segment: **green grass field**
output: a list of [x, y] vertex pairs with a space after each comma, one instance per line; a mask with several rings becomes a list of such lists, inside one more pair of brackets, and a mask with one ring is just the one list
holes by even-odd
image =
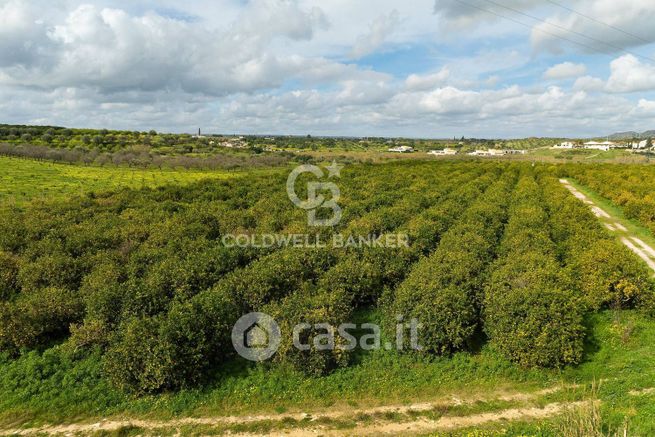
[[606, 162], [630, 164], [639, 163], [646, 163], [650, 161], [646, 155], [634, 153], [626, 149], [613, 149], [606, 151], [582, 149], [562, 150], [556, 150], [549, 147], [545, 147], [532, 150], [521, 158], [534, 159], [548, 161], [586, 163], [604, 163]]
[[120, 188], [135, 188], [154, 187], [171, 184], [178, 185], [185, 185], [203, 179], [211, 178], [222, 179], [233, 177], [244, 172], [222, 170], [218, 171], [141, 169], [115, 166], [108, 167], [84, 166], [53, 163], [6, 157], [0, 157], [0, 205], [22, 205], [30, 201], [40, 199], [56, 199], [93, 192], [114, 190]]

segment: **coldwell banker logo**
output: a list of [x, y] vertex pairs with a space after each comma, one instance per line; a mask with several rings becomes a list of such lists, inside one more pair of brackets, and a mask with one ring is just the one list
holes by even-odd
[[[311, 173], [319, 180], [325, 178], [325, 173], [320, 167], [313, 165], [302, 165], [295, 168], [290, 174], [287, 180], [287, 191], [289, 198], [293, 204], [302, 209], [307, 210], [309, 226], [334, 226], [338, 224], [342, 216], [342, 211], [337, 203], [340, 197], [340, 191], [338, 187], [334, 182], [324, 181], [311, 181], [307, 183], [307, 199], [302, 201], [296, 192], [296, 181], [299, 176], [305, 173]], [[340, 178], [340, 172], [343, 167], [334, 162], [329, 166], [325, 167], [328, 171], [327, 179], [336, 178]], [[323, 208], [332, 209], [332, 216], [328, 218], [317, 218], [317, 211]], [[326, 190], [331, 192], [331, 197], [328, 201], [321, 192]]]

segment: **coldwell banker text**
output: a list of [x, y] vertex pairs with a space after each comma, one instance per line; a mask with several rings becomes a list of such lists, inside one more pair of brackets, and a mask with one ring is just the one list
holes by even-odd
[[405, 248], [409, 247], [408, 236], [405, 234], [390, 234], [358, 236], [351, 235], [335, 234], [328, 236], [324, 236], [317, 234], [225, 234], [221, 240], [223, 245], [227, 247], [249, 247], [260, 248], [283, 247], [306, 248], [363, 248], [367, 247], [374, 248]]

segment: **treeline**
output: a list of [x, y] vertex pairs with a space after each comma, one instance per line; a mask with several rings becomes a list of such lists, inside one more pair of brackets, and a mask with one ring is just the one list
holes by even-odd
[[425, 151], [453, 147], [465, 152], [481, 149], [493, 148], [502, 149], [531, 149], [555, 145], [561, 139], [547, 138], [530, 138], [510, 140], [456, 137], [449, 139], [427, 139], [368, 137], [363, 138], [349, 137], [318, 137], [310, 135], [273, 135], [269, 136], [257, 135], [195, 135], [196, 129], [190, 129], [194, 133], [162, 133], [154, 130], [146, 131], [133, 131], [98, 129], [80, 129], [51, 126], [38, 126], [4, 125], [0, 124], [0, 142], [46, 146], [58, 149], [68, 149], [83, 148], [112, 153], [127, 149], [148, 146], [163, 155], [209, 155], [235, 149], [259, 153], [269, 150], [279, 151], [284, 149], [312, 151], [326, 150], [364, 151], [368, 150], [385, 151], [390, 147], [403, 146], [411, 147], [418, 151]]
[[228, 169], [246, 167], [268, 167], [284, 165], [291, 159], [291, 154], [262, 155], [258, 154], [243, 155], [223, 154], [217, 154], [206, 156], [173, 155], [169, 156], [156, 153], [149, 147], [134, 147], [113, 152], [103, 152], [99, 150], [80, 147], [72, 149], [63, 148], [59, 149], [46, 146], [0, 143], [0, 156], [6, 156], [62, 163], [105, 166], [112, 165], [145, 168]]
[[170, 146], [179, 145], [188, 147], [179, 150], [192, 150], [194, 143], [200, 147], [209, 145], [209, 138], [198, 138], [188, 134], [164, 134], [151, 130], [146, 132], [102, 129], [75, 129], [53, 126], [0, 125], [0, 139], [8, 142], [27, 143], [57, 147], [72, 148], [79, 146], [87, 146], [109, 151], [116, 149], [139, 145], [162, 146]]

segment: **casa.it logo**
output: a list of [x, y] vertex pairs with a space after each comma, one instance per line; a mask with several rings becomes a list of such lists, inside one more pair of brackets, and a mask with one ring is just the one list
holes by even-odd
[[243, 316], [237, 321], [233, 327], [231, 335], [233, 346], [238, 354], [244, 358], [251, 361], [264, 361], [272, 357], [279, 348], [281, 340], [281, 332], [279, 326], [273, 318], [265, 313], [253, 312]]
[[[288, 195], [293, 204], [298, 207], [307, 211], [309, 226], [335, 226], [340, 222], [342, 215], [342, 211], [340, 207], [337, 203], [340, 197], [340, 191], [338, 187], [334, 182], [324, 181], [311, 181], [307, 183], [307, 199], [301, 200], [296, 191], [296, 181], [298, 177], [305, 173], [311, 173], [319, 180], [325, 178], [325, 173], [320, 167], [313, 165], [302, 165], [295, 168], [288, 177], [286, 186]], [[329, 166], [325, 167], [328, 171], [327, 179], [336, 178], [340, 178], [340, 172], [343, 167], [334, 162]], [[328, 218], [321, 218], [317, 217], [317, 211], [324, 208], [332, 210], [332, 216]], [[329, 190], [332, 196], [329, 200], [321, 193]]]

